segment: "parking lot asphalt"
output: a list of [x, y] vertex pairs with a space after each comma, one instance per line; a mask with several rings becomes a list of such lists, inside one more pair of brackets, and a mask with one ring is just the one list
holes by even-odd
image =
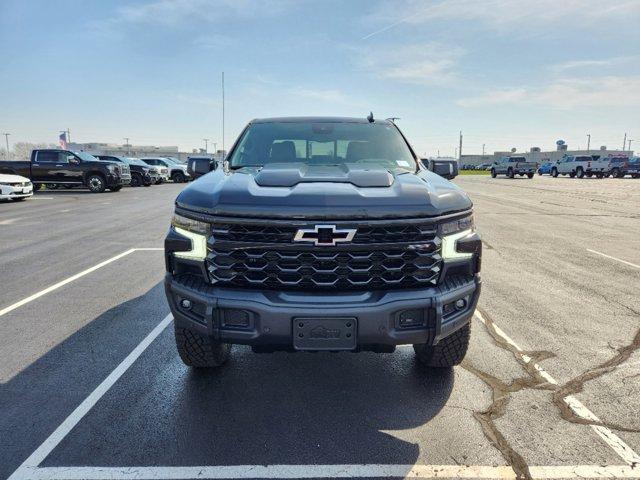
[[0, 260], [3, 282], [0, 298], [0, 478], [7, 478], [27, 460], [12, 478], [286, 478], [347, 476], [378, 477], [390, 475], [491, 478], [562, 478], [615, 476], [640, 477], [640, 300], [640, 181], [629, 179], [492, 179], [482, 176], [460, 176], [454, 181], [474, 199], [477, 226], [484, 240], [483, 289], [473, 327], [470, 352], [462, 365], [444, 373], [425, 370], [416, 363], [411, 347], [402, 347], [392, 354], [253, 354], [250, 349], [236, 346], [228, 366], [211, 373], [189, 371], [179, 360], [162, 288], [163, 268], [162, 242], [180, 186], [171, 184], [96, 195], [80, 190], [39, 192], [25, 203], [0, 203]]

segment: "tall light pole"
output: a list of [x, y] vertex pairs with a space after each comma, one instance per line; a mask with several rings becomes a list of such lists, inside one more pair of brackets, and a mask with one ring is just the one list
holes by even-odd
[[631, 143], [636, 140], [630, 139], [628, 141], [628, 150], [631, 151]]
[[10, 134], [11, 133], [3, 133], [4, 137], [5, 135], [6, 147], [6, 158], [8, 161], [9, 157], [9, 145], [8, 138]]
[[482, 149], [482, 155], [484, 158], [485, 152], [485, 145], [483, 142]]
[[458, 157], [460, 160], [462, 153], [462, 146], [463, 138], [462, 131], [460, 131], [459, 136], [459, 142]]
[[129, 142], [129, 137], [124, 137], [125, 141], [126, 141], [125, 145], [127, 148], [127, 155], [129, 155], [130, 154], [129, 145], [130, 147]]
[[625, 151], [627, 137], [627, 133], [625, 131], [623, 142], [623, 146], [622, 150]]
[[589, 153], [590, 149], [590, 145], [591, 135], [589, 134], [587, 134], [587, 150]]
[[202, 140], [205, 142], [205, 154], [208, 153], [208, 145], [209, 139], [206, 138]]

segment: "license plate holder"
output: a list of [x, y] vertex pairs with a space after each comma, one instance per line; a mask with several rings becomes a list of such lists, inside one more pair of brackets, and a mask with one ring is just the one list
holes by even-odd
[[354, 350], [356, 346], [357, 319], [350, 317], [338, 317], [330, 318], [314, 317], [310, 318], [293, 318], [293, 345], [296, 350], [332, 351], [337, 350]]

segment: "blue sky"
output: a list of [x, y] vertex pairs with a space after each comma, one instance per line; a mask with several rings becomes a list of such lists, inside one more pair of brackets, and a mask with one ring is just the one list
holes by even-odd
[[74, 141], [96, 141], [139, 144], [177, 145], [186, 150], [203, 146], [203, 137], [221, 143], [220, 71], [226, 71], [226, 146], [230, 145], [247, 121], [256, 117], [292, 115], [330, 115], [365, 116], [371, 109], [376, 117], [401, 116], [399, 124], [419, 153], [453, 155], [459, 130], [464, 131], [464, 153], [480, 153], [484, 142], [487, 151], [538, 146], [551, 149], [560, 137], [572, 147], [586, 147], [586, 135], [590, 132], [593, 146], [621, 147], [624, 133], [640, 141], [640, 1], [541, 0], [339, 1], [276, 0], [272, 1], [225, 0], [75, 1], [0, 0], [0, 131], [11, 133], [10, 141], [55, 142], [58, 131], [69, 127]]

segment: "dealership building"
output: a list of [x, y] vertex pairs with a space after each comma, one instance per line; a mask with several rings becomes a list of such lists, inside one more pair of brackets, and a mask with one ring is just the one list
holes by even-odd
[[634, 155], [633, 151], [628, 150], [610, 149], [602, 145], [599, 149], [569, 150], [567, 144], [563, 143], [557, 145], [557, 149], [552, 151], [543, 151], [538, 147], [533, 147], [527, 152], [497, 151], [492, 154], [484, 155], [461, 155], [458, 162], [462, 165], [477, 165], [487, 163], [492, 163], [504, 157], [511, 156], [523, 156], [529, 161], [540, 163], [559, 160], [568, 155], [590, 155], [611, 156], [623, 156], [630, 157]]

